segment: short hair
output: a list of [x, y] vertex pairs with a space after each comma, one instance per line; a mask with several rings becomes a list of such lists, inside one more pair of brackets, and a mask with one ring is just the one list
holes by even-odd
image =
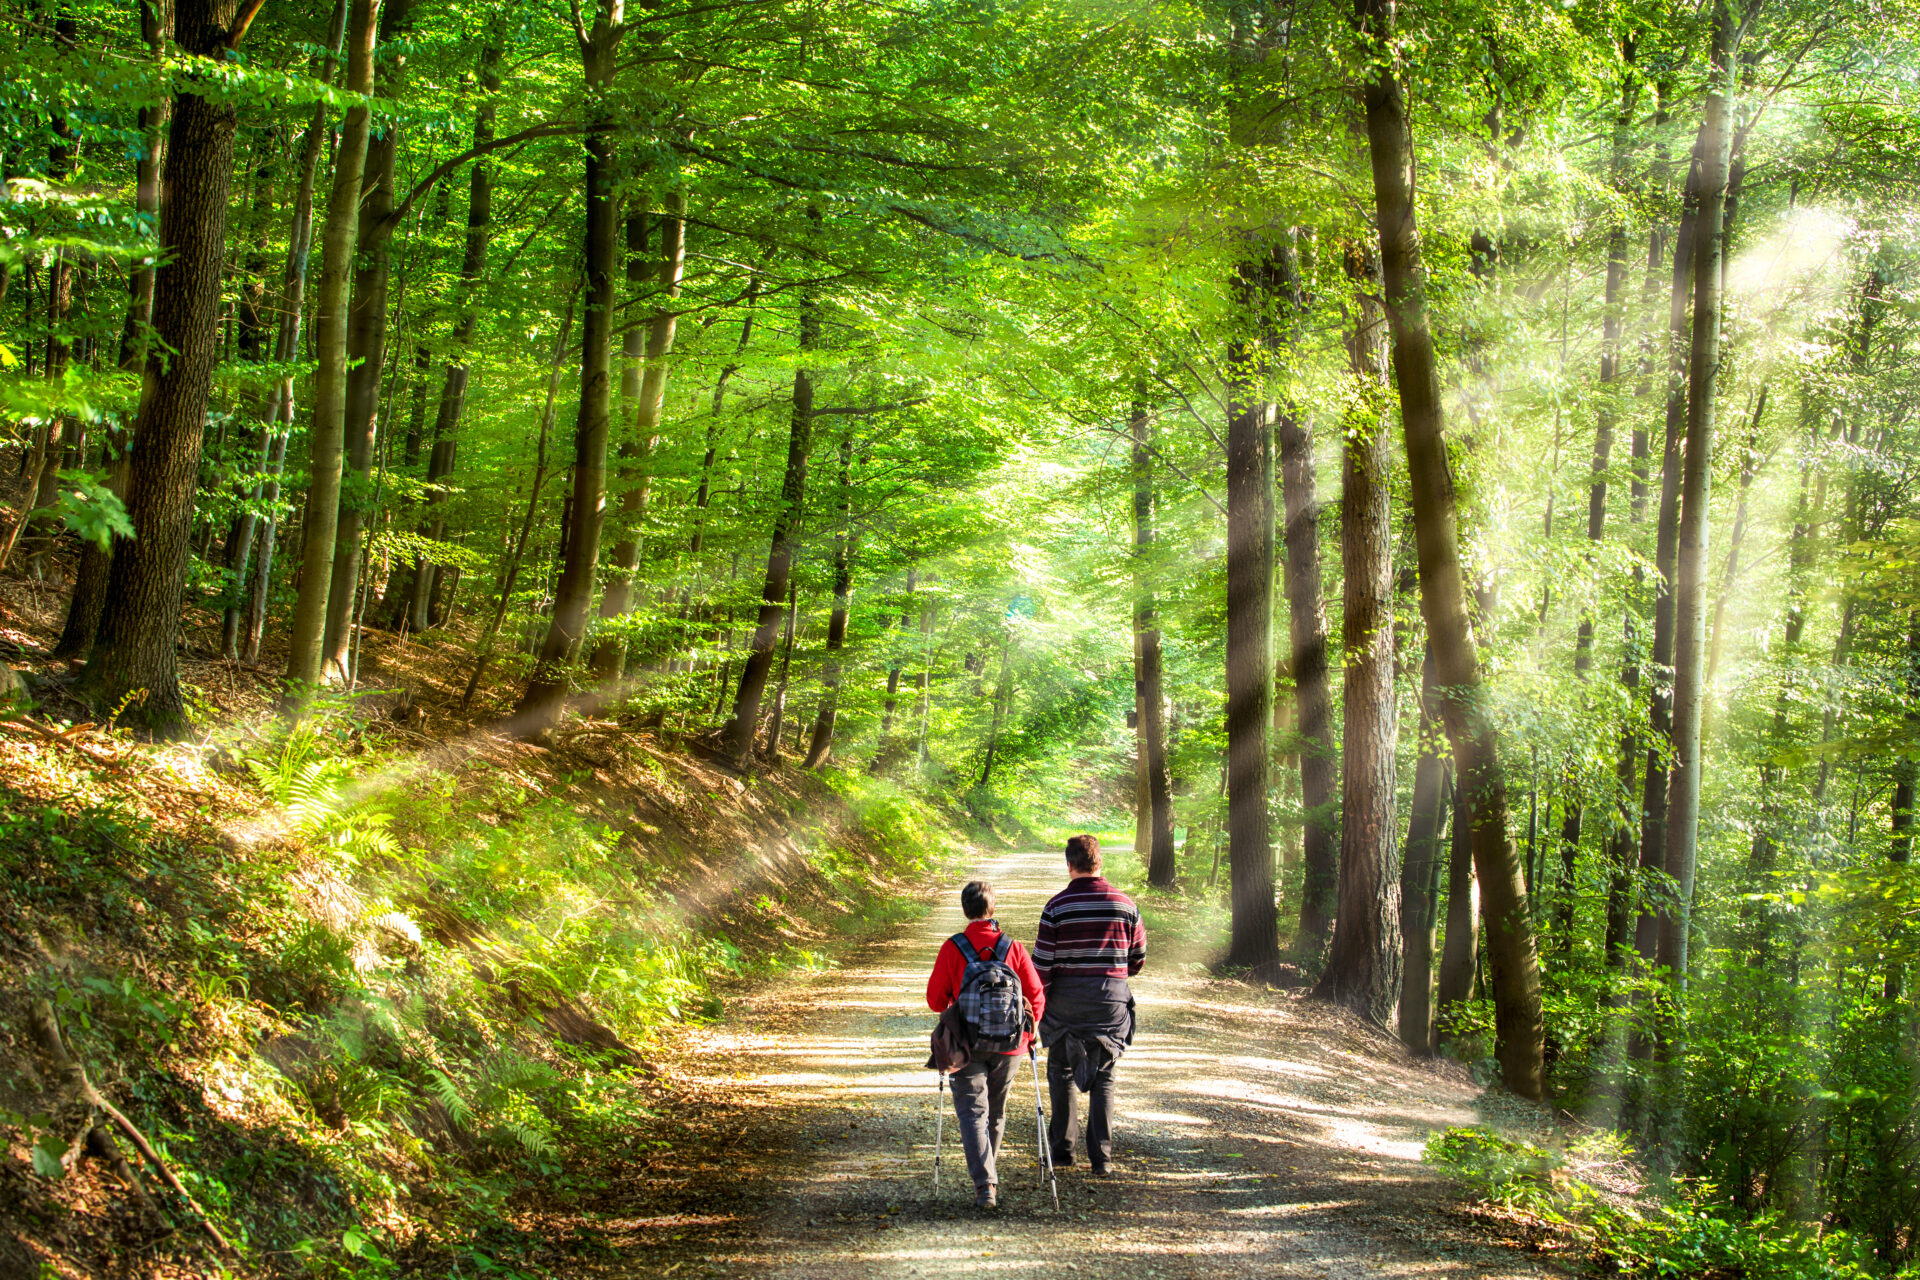
[[1087, 873], [1098, 873], [1101, 868], [1101, 854], [1097, 837], [1091, 834], [1082, 834], [1071, 837], [1066, 844], [1065, 856], [1069, 866], [1076, 872]]
[[977, 920], [989, 917], [993, 911], [995, 900], [994, 890], [991, 884], [984, 880], [974, 880], [967, 883], [961, 891], [961, 904], [964, 913], [969, 920]]

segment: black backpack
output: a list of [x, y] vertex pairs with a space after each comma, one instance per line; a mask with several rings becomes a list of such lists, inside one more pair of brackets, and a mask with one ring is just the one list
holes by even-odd
[[982, 956], [962, 933], [951, 938], [966, 964], [956, 1002], [967, 1033], [969, 1050], [976, 1056], [991, 1053], [1011, 1053], [1019, 1050], [1026, 1023], [1024, 999], [1019, 978], [1006, 959], [1013, 941], [1003, 933], [991, 952]]

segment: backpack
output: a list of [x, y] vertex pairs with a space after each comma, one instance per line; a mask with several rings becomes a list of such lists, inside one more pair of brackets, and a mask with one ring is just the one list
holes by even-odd
[[976, 1056], [992, 1053], [1010, 1053], [1019, 1051], [1026, 1024], [1024, 999], [1019, 979], [1007, 959], [1013, 941], [1003, 933], [991, 952], [982, 956], [962, 933], [951, 938], [966, 964], [956, 1002], [969, 1039], [969, 1049]]

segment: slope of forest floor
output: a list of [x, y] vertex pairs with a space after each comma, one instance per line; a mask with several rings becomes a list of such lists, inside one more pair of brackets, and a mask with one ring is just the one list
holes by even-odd
[[[375, 692], [325, 706], [293, 733], [272, 713], [273, 664], [244, 668], [189, 649], [182, 668], [200, 709], [201, 739], [156, 747], [86, 721], [64, 692], [71, 671], [47, 657], [64, 603], [58, 594], [13, 579], [0, 584], [0, 647], [37, 705], [0, 710], [0, 1148], [0, 1275], [339, 1275], [508, 1273], [547, 1242], [515, 1225], [521, 1202], [597, 1186], [599, 1153], [636, 1144], [673, 1089], [652, 1059], [681, 1026], [722, 1015], [725, 983], [831, 966], [835, 955], [920, 908], [932, 869], [966, 839], [919, 799], [854, 774], [770, 766], [745, 780], [673, 734], [604, 717], [577, 722], [550, 747], [529, 746], [487, 726], [503, 695], [456, 715], [470, 651], [458, 635], [375, 641], [363, 665]], [[61, 1071], [35, 1009], [48, 1010], [90, 1082], [128, 1117], [241, 1256], [220, 1256], [188, 1205]], [[133, 1163], [124, 1169], [89, 1152], [96, 1125]]]

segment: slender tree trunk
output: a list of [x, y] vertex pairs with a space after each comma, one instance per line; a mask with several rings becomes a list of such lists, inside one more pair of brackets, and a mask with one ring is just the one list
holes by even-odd
[[1285, 586], [1288, 603], [1304, 821], [1303, 846], [1304, 875], [1295, 950], [1310, 963], [1318, 960], [1327, 947], [1339, 898], [1340, 821], [1335, 811], [1336, 765], [1327, 654], [1327, 632], [1319, 547], [1319, 513], [1310, 422], [1295, 408], [1283, 404], [1276, 426], [1284, 510]]
[[1391, 1025], [1401, 987], [1401, 892], [1395, 817], [1396, 726], [1394, 688], [1390, 414], [1386, 401], [1388, 364], [1386, 321], [1380, 305], [1379, 264], [1370, 247], [1348, 246], [1347, 273], [1354, 286], [1355, 327], [1348, 342], [1355, 402], [1346, 424], [1342, 474], [1343, 661], [1342, 810], [1336, 918], [1326, 968], [1314, 994], [1344, 1005], [1384, 1029]]
[[781, 753], [782, 738], [789, 687], [789, 678], [797, 628], [797, 583], [790, 575], [788, 583], [785, 609], [785, 632], [782, 660], [770, 717], [765, 753], [770, 762], [778, 759]]
[[[1890, 801], [1890, 826], [1889, 861], [1897, 867], [1905, 867], [1911, 862], [1917, 782], [1920, 772], [1912, 758], [1903, 758], [1894, 765], [1894, 784]], [[1920, 611], [1909, 611], [1904, 657], [1905, 669], [1899, 684], [1905, 695], [1904, 726], [1909, 736], [1920, 731]], [[1889, 949], [1895, 957], [1888, 962], [1883, 987], [1883, 997], [1890, 1004], [1900, 1001], [1905, 993], [1905, 965], [1901, 957], [1911, 936], [1911, 924], [1897, 919], [1893, 924]]]
[[1261, 261], [1242, 261], [1231, 285], [1245, 335], [1235, 338], [1228, 347], [1229, 399], [1227, 429], [1227, 598], [1226, 713], [1231, 930], [1228, 962], [1264, 979], [1278, 971], [1278, 932], [1268, 800], [1270, 758], [1268, 736], [1272, 715], [1273, 457], [1269, 406], [1265, 398], [1267, 310], [1271, 290], [1269, 270]]
[[584, 242], [586, 280], [580, 404], [573, 463], [572, 516], [553, 612], [531, 679], [516, 709], [517, 732], [529, 739], [544, 736], [559, 724], [567, 696], [572, 658], [584, 637], [593, 596], [604, 515], [607, 447], [611, 413], [611, 340], [617, 305], [618, 207], [611, 131], [604, 96], [615, 72], [615, 53], [622, 34], [624, 0], [600, 0], [593, 27], [581, 47], [589, 95], [598, 103], [595, 129], [587, 135], [585, 174], [586, 223]]
[[[1745, 448], [1742, 455], [1735, 515], [1729, 536], [1728, 553], [1719, 589], [1715, 597], [1704, 680], [1705, 693], [1710, 697], [1715, 685], [1719, 667], [1725, 651], [1726, 630], [1725, 623], [1727, 605], [1740, 570], [1740, 553], [1749, 522], [1749, 495], [1763, 463], [1759, 434], [1769, 401], [1769, 387], [1763, 383], [1754, 402]], [[1707, 730], [1708, 721], [1703, 710], [1703, 737]]]
[[[756, 629], [738, 682], [732, 715], [725, 733], [727, 750], [740, 767], [748, 768], [761, 704], [773, 660], [783, 601], [788, 593], [803, 508], [808, 457], [811, 446], [814, 388], [812, 372], [804, 364], [795, 369], [787, 456], [780, 501], [773, 528]], [[817, 300], [810, 296], [801, 297], [798, 342], [802, 361], [818, 343], [820, 322]]]
[[1495, 1004], [1496, 1054], [1507, 1089], [1530, 1100], [1542, 1097], [1544, 1040], [1538, 961], [1530, 910], [1515, 849], [1508, 833], [1506, 788], [1495, 731], [1481, 702], [1478, 660], [1468, 618], [1466, 589], [1460, 566], [1454, 490], [1445, 448], [1438, 371], [1427, 317], [1424, 274], [1413, 199], [1413, 151], [1403, 91], [1390, 56], [1393, 0], [1356, 0], [1362, 34], [1381, 56], [1364, 91], [1387, 306], [1408, 463], [1424, 615], [1433, 646], [1446, 726], [1455, 751], [1462, 797], [1470, 802], [1472, 847], [1487, 929], [1487, 967]]
[[[88, 657], [93, 646], [106, 600], [112, 557], [121, 539], [114, 538], [104, 547], [90, 541], [82, 545], [63, 633], [54, 651], [55, 657]], [[137, 128], [142, 144], [135, 175], [135, 210], [139, 216], [157, 221], [164, 140], [171, 112], [171, 99], [138, 111]], [[118, 350], [118, 366], [122, 371], [137, 372], [144, 368], [152, 315], [156, 258], [143, 256], [130, 270], [128, 307]], [[130, 442], [121, 428], [109, 428], [103, 452], [107, 459], [108, 487], [124, 500], [128, 493]], [[156, 61], [163, 57], [165, 39], [171, 32], [171, 5], [163, 9], [161, 0], [141, 0], [140, 13], [143, 40]], [[4, 295], [4, 281], [0, 279], [0, 295]]]
[[1444, 792], [1447, 780], [1447, 755], [1438, 704], [1431, 645], [1426, 645], [1422, 665], [1419, 740], [1407, 841], [1401, 876], [1401, 917], [1403, 972], [1397, 1024], [1400, 1041], [1414, 1054], [1425, 1057], [1436, 1051], [1433, 992], [1434, 956], [1437, 939], [1436, 892], [1443, 860], [1440, 843], [1445, 821]]
[[[1686, 363], [1691, 342], [1692, 317], [1690, 309], [1694, 248], [1698, 230], [1701, 168], [1697, 153], [1690, 164], [1673, 251], [1668, 342], [1667, 400], [1656, 540], [1654, 621], [1649, 664], [1654, 675], [1650, 682], [1649, 734], [1641, 811], [1640, 872], [1644, 900], [1650, 872], [1664, 872], [1672, 727], [1671, 671], [1673, 656], [1681, 478], [1681, 449], [1686, 417]], [[1660, 916], [1643, 901], [1635, 932], [1635, 950], [1643, 967], [1654, 962]], [[1649, 1047], [1636, 1037], [1634, 1048], [1637, 1055]]]
[[[322, 677], [328, 681], [349, 682], [353, 606], [359, 592], [365, 529], [372, 512], [370, 481], [379, 430], [381, 379], [386, 361], [392, 238], [396, 227], [394, 186], [400, 123], [390, 120], [369, 140], [364, 165], [347, 331], [348, 369], [344, 394], [344, 468], [324, 626]], [[411, 37], [413, 0], [383, 0], [378, 41], [382, 52], [378, 87], [383, 98], [393, 98], [404, 80], [404, 54], [395, 46]]]
[[879, 748], [876, 752], [875, 767], [882, 766], [891, 737], [896, 710], [899, 684], [904, 668], [907, 628], [911, 620], [915, 589], [918, 583], [918, 566], [909, 566], [896, 631], [895, 652], [889, 664], [886, 699], [884, 706]]
[[1134, 627], [1139, 649], [1136, 698], [1138, 751], [1141, 771], [1146, 784], [1146, 826], [1136, 825], [1136, 845], [1144, 840], [1149, 885], [1172, 888], [1176, 878], [1173, 813], [1164, 702], [1162, 638], [1157, 621], [1157, 602], [1150, 583], [1153, 570], [1154, 542], [1153, 421], [1146, 405], [1136, 400], [1131, 411], [1134, 534]]
[[[663, 298], [646, 330], [645, 355], [632, 430], [620, 449], [620, 519], [622, 533], [611, 558], [610, 574], [599, 612], [603, 622], [622, 617], [632, 605], [634, 575], [640, 559], [642, 533], [651, 491], [650, 461], [658, 450], [667, 385], [668, 359], [675, 339], [677, 320], [675, 305], [684, 271], [685, 253], [684, 195], [677, 191], [669, 194], [661, 224], [661, 251], [657, 279]], [[626, 661], [626, 641], [617, 630], [609, 630], [597, 643], [590, 663], [596, 681], [603, 685], [618, 679]]]
[[1694, 302], [1688, 377], [1685, 455], [1678, 537], [1676, 621], [1674, 634], [1673, 757], [1664, 855], [1666, 872], [1673, 884], [1673, 901], [1662, 914], [1656, 959], [1679, 994], [1685, 992], [1689, 955], [1690, 915], [1695, 876], [1700, 796], [1702, 711], [1704, 695], [1706, 593], [1704, 579], [1709, 556], [1709, 509], [1722, 319], [1725, 216], [1733, 121], [1735, 23], [1725, 0], [1715, 0], [1709, 85], [1695, 152], [1700, 197], [1694, 257]]
[[[229, 191], [237, 117], [234, 106], [181, 91], [174, 101], [164, 180], [169, 197], [160, 214], [160, 266], [153, 310], [154, 350], [149, 353], [134, 438], [127, 507], [136, 535], [122, 544], [114, 557], [98, 634], [84, 677], [84, 689], [97, 705], [112, 708], [131, 695], [145, 701], [124, 708], [123, 717], [168, 735], [184, 729], [186, 714], [178, 683], [175, 651], [208, 394], [218, 351], [218, 323]], [[177, 11], [181, 53], [211, 62], [225, 60], [237, 0], [180, 0]]]
[[832, 749], [850, 600], [853, 561], [859, 538], [852, 521], [852, 491], [853, 437], [851, 428], [843, 429], [838, 450], [839, 470], [838, 475], [840, 527], [835, 545], [833, 599], [822, 670], [822, 693], [803, 767], [819, 768]]
[[[287, 679], [295, 698], [302, 698], [323, 680], [325, 626], [339, 514], [345, 430], [349, 283], [358, 228], [360, 195], [370, 133], [370, 108], [362, 101], [348, 107], [335, 151], [335, 169], [322, 242], [322, 262], [314, 319], [318, 365], [309, 441], [311, 475], [304, 520], [300, 583], [292, 620]], [[352, 0], [347, 37], [348, 67], [345, 87], [353, 94], [372, 93], [373, 51], [381, 0]]]
[[1011, 703], [1012, 691], [1011, 660], [1012, 636], [1010, 630], [1003, 638], [1000, 668], [993, 696], [991, 720], [986, 746], [983, 770], [977, 786], [983, 791], [990, 791], [1000, 735]]

